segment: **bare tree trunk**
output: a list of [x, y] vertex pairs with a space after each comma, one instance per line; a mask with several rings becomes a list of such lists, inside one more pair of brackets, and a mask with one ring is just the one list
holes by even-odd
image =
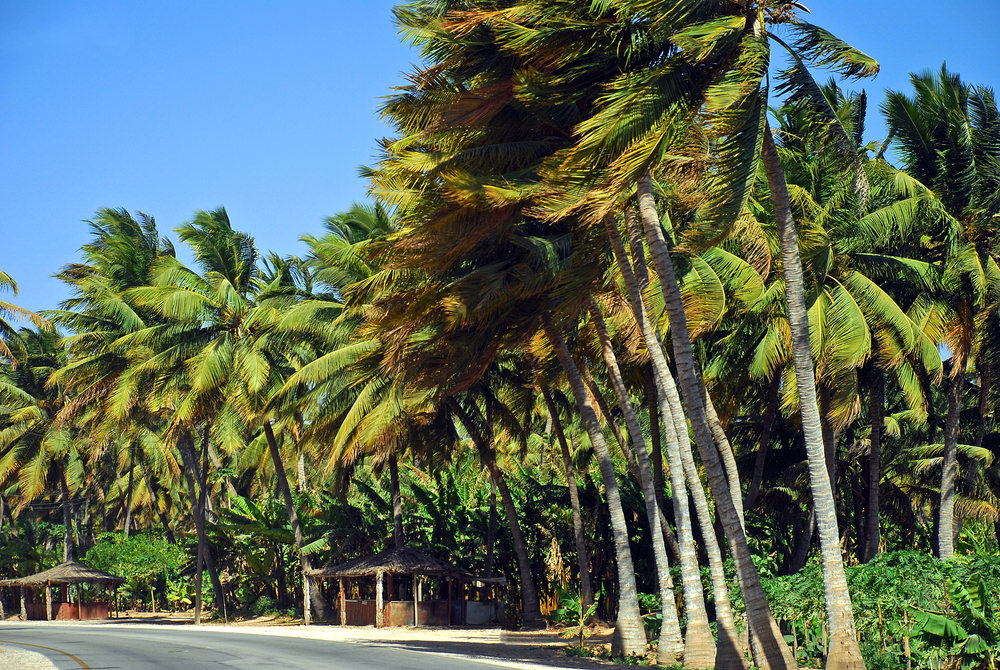
[[684, 394], [684, 401], [720, 519], [731, 543], [749, 623], [752, 628], [758, 664], [775, 670], [796, 667], [793, 656], [770, 612], [760, 581], [759, 573], [752, 561], [742, 521], [742, 501], [733, 500], [732, 491], [708, 417], [705, 400], [707, 393], [696, 369], [687, 323], [679, 288], [655, 206], [651, 175], [647, 172], [638, 181], [639, 210], [652, 257], [660, 280], [669, 318], [675, 361]]
[[812, 490], [823, 564], [825, 598], [830, 634], [830, 647], [826, 668], [833, 670], [864, 668], [865, 664], [858, 645], [851, 602], [840, 546], [834, 494], [824, 452], [821, 416], [816, 398], [816, 386], [810, 344], [808, 315], [805, 298], [805, 287], [794, 220], [792, 216], [785, 178], [769, 126], [765, 124], [762, 153], [780, 240], [789, 322], [791, 330], [795, 373]]
[[469, 415], [456, 399], [448, 398], [447, 402], [449, 407], [465, 428], [480, 454], [480, 458], [497, 488], [508, 519], [520, 572], [523, 614], [523, 627], [527, 629], [545, 628], [545, 622], [541, 615], [537, 593], [530, 570], [530, 559], [517, 515], [517, 511], [508, 487], [497, 463], [492, 443], [488, 443]]
[[627, 527], [613, 464], [596, 414], [579, 371], [565, 343], [546, 312], [542, 316], [545, 333], [554, 347], [560, 362], [569, 379], [571, 388], [598, 460], [604, 484], [616, 551], [619, 593], [618, 619], [612, 645], [614, 655], [645, 654], [646, 640], [638, 606], [638, 595]]
[[320, 597], [312, 598], [311, 593], [319, 593], [314, 580], [310, 575], [312, 568], [310, 557], [304, 552], [305, 542], [301, 524], [299, 520], [278, 445], [273, 430], [270, 420], [265, 420], [263, 426], [266, 439], [274, 468], [279, 491], [282, 497], [289, 520], [292, 527], [294, 539], [300, 560], [300, 568], [303, 581], [303, 608], [305, 625], [311, 625], [312, 613], [314, 609], [318, 618], [322, 619], [326, 616], [324, 599]]
[[880, 541], [879, 502], [881, 447], [881, 438], [884, 420], [884, 375], [881, 370], [874, 367], [870, 392], [870, 412], [871, 428], [867, 480], [867, 496], [863, 561], [867, 562], [878, 555]]
[[558, 412], [548, 388], [542, 386], [542, 393], [556, 437], [559, 443], [566, 477], [571, 507], [580, 584], [580, 594], [585, 607], [593, 603], [593, 593], [590, 575], [590, 563], [586, 545], [577, 481], [571, 455]]
[[[662, 627], [657, 651], [659, 663], [670, 664], [683, 657], [686, 666], [694, 668], [714, 668], [716, 652], [714, 640], [708, 621], [703, 589], [698, 568], [692, 540], [689, 552], [682, 552], [682, 582], [687, 619], [686, 642], [681, 634], [675, 602], [674, 588], [660, 525], [660, 513], [653, 485], [653, 480], [644, 436], [624, 384], [603, 316], [592, 297], [589, 302], [590, 313], [598, 334], [609, 376], [620, 408], [623, 412], [638, 464], [638, 477], [648, 517], [662, 604]], [[681, 490], [675, 490], [675, 496], [682, 496], [678, 506], [678, 529], [683, 541], [691, 536], [686, 491], [680, 478]]]
[[944, 455], [943, 459], [938, 522], [938, 557], [943, 560], [954, 558], [954, 508], [955, 482], [957, 474], [957, 448], [961, 406], [961, 399], [964, 380], [963, 370], [957, 369], [952, 371], [949, 387], [949, 402], [944, 434]]

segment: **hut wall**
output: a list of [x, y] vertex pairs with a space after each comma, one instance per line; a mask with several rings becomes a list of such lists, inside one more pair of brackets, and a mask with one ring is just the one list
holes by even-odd
[[40, 603], [36, 602], [26, 602], [26, 612], [28, 620], [46, 620], [46, 606], [44, 602]]
[[466, 625], [483, 625], [493, 622], [502, 622], [502, 610], [496, 602], [491, 600], [479, 601], [470, 601], [466, 601]]
[[109, 610], [109, 604], [106, 602], [90, 602], [88, 603], [60, 603], [57, 612], [54, 613], [56, 620], [83, 620], [104, 619], [108, 618]]
[[345, 600], [346, 625], [359, 626], [374, 625], [375, 621], [376, 605], [374, 600]]

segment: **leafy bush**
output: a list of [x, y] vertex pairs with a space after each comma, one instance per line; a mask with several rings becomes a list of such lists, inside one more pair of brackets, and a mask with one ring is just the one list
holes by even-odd
[[122, 577], [126, 580], [125, 592], [138, 596], [150, 593], [153, 588], [163, 594], [169, 581], [177, 578], [181, 568], [187, 559], [184, 549], [152, 534], [140, 533], [126, 537], [122, 532], [101, 533], [93, 547], [89, 549], [84, 560], [90, 566]]
[[[986, 593], [1000, 593], [1000, 556], [973, 554], [943, 562], [918, 551], [898, 551], [881, 555], [869, 563], [847, 568], [848, 583], [852, 598], [856, 625], [862, 648], [869, 668], [906, 668], [905, 647], [908, 638], [914, 667], [927, 667], [937, 655], [928, 637], [919, 635], [916, 612], [953, 612], [955, 608], [949, 596], [948, 581], [967, 585], [980, 578]], [[821, 564], [813, 561], [801, 571], [793, 575], [763, 580], [764, 588], [776, 619], [783, 621], [790, 632], [794, 626], [796, 640], [810, 659], [817, 659], [823, 651], [815, 643], [826, 620]]]
[[601, 594], [596, 595], [592, 604], [587, 605], [578, 591], [557, 586], [557, 592], [559, 600], [559, 607], [551, 611], [546, 618], [553, 622], [568, 624], [575, 629], [579, 642], [579, 648], [583, 649], [587, 625], [597, 609]]
[[276, 600], [267, 596], [261, 596], [253, 605], [251, 608], [251, 612], [255, 615], [260, 616], [277, 613], [278, 609], [278, 604]]

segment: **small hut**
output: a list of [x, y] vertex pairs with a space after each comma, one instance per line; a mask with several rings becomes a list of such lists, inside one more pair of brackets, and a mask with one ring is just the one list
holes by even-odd
[[[375, 555], [360, 558], [341, 564], [313, 570], [309, 576], [322, 579], [336, 579], [338, 587], [337, 609], [340, 625], [421, 626], [476, 625], [498, 620], [500, 612], [489, 585], [500, 583], [495, 579], [477, 578], [467, 571], [411, 548], [405, 547], [387, 550]], [[467, 599], [467, 590], [479, 585], [478, 595], [487, 597], [477, 600]]]
[[[124, 582], [123, 578], [71, 561], [67, 561], [51, 569], [25, 577], [0, 581], [0, 587], [20, 587], [21, 618], [27, 620], [75, 620], [108, 618], [113, 609], [113, 591]], [[71, 585], [90, 584], [107, 587], [108, 601], [92, 600], [83, 603], [79, 589], [74, 600]], [[58, 600], [53, 600], [52, 587], [58, 588]]]

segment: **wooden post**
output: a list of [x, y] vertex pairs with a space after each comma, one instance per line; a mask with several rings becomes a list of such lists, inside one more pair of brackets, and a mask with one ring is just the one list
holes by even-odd
[[304, 617], [304, 625], [311, 625], [311, 590], [310, 579], [306, 574], [305, 570], [302, 571], [303, 585]]
[[467, 624], [467, 591], [464, 577], [459, 577], [459, 596], [461, 600], [460, 617], [459, 625], [464, 626]]
[[346, 626], [346, 595], [344, 582], [344, 578], [338, 578], [339, 588], [340, 619], [341, 626]]
[[52, 614], [52, 600], [51, 583], [47, 583], [45, 589], [46, 611], [46, 616], [48, 621], [51, 621], [53, 617]]
[[419, 602], [419, 576], [415, 574], [413, 576], [414, 609], [414, 625], [415, 627], [419, 626], [419, 616], [418, 612]]
[[376, 571], [376, 602], [375, 625], [376, 628], [383, 627], [383, 571]]
[[452, 610], [453, 588], [453, 580], [450, 576], [446, 578], [447, 580], [447, 621], [446, 625], [451, 626], [452, 624]]
[[25, 587], [21, 586], [20, 589], [20, 612], [21, 620], [26, 621], [28, 617], [27, 615], [26, 600]]

